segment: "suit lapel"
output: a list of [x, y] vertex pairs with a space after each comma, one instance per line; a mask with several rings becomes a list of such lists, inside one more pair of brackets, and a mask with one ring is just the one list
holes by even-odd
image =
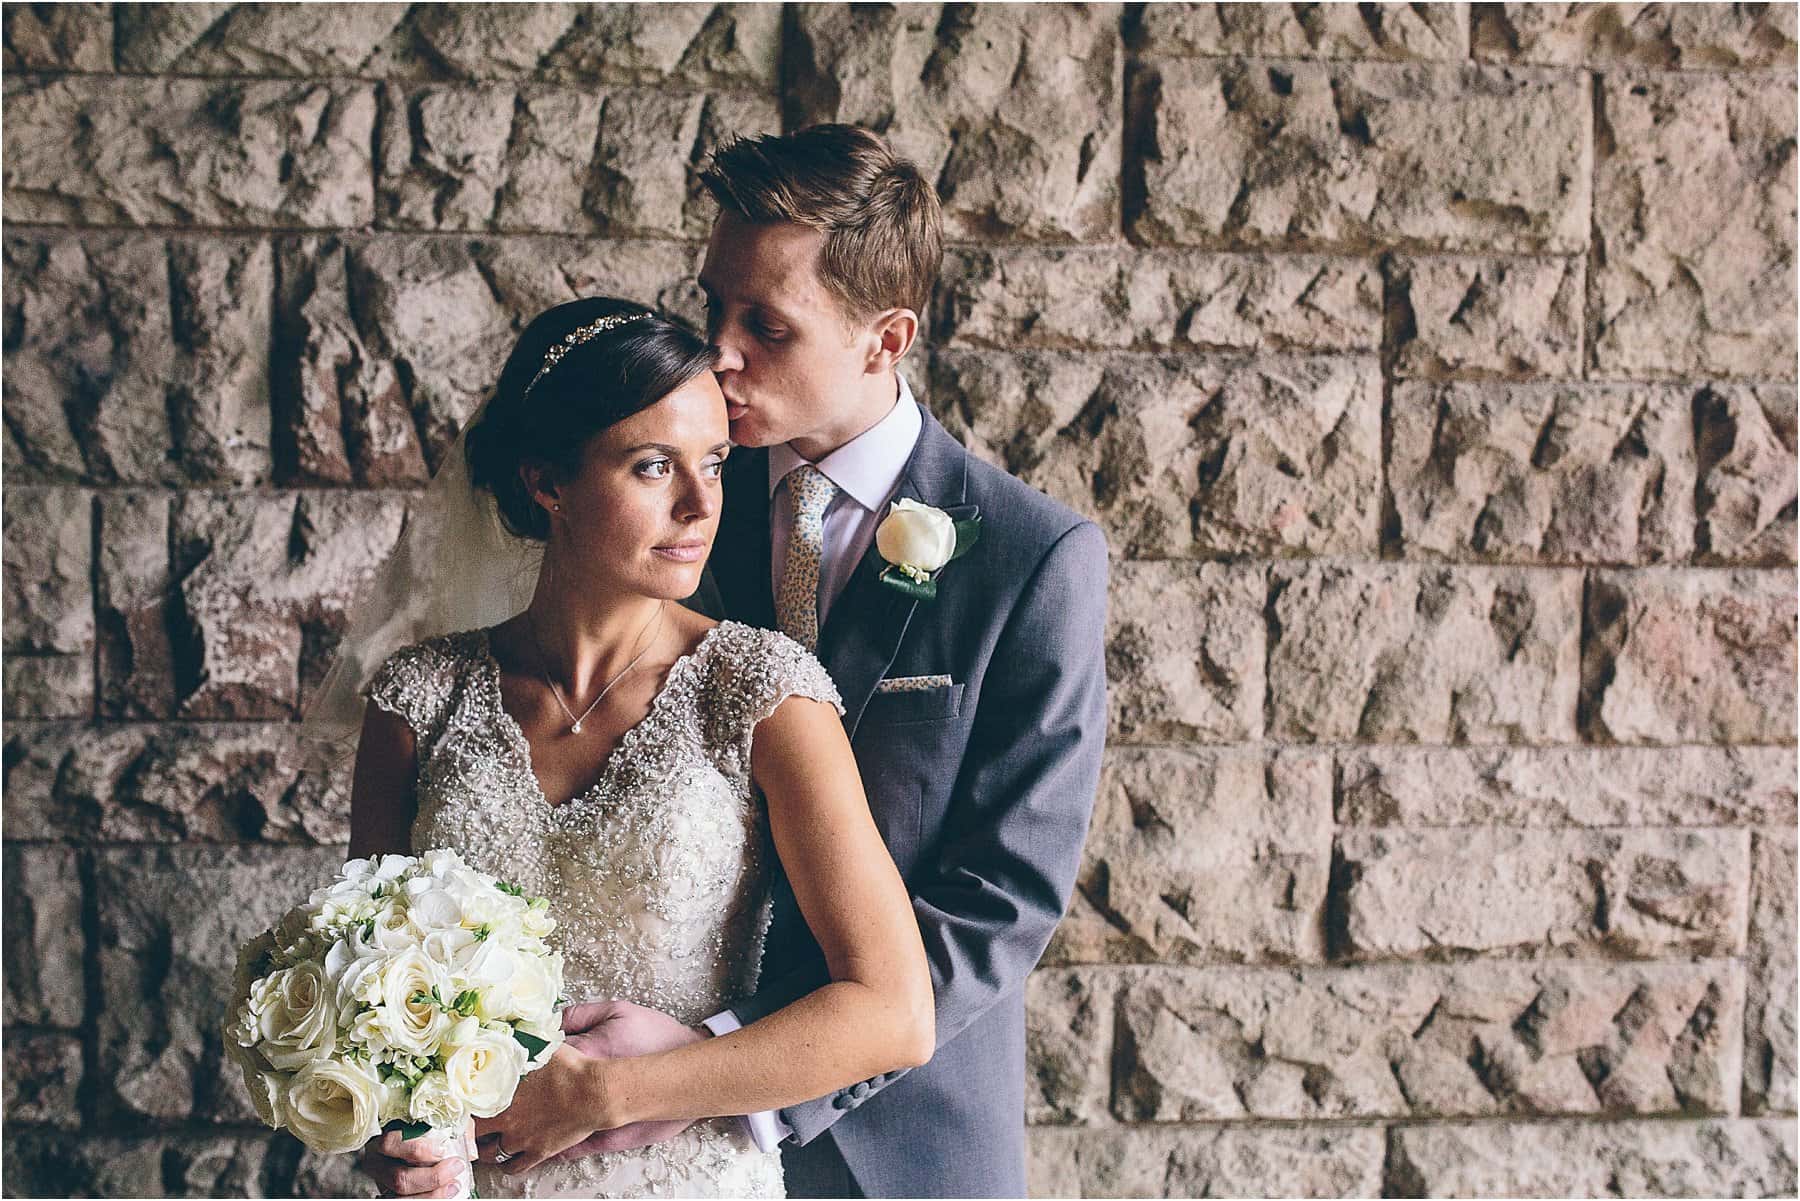
[[[872, 541], [832, 609], [821, 634], [818, 655], [835, 681], [845, 705], [844, 727], [853, 738], [874, 688], [888, 670], [921, 603], [880, 582], [879, 577], [887, 565]], [[975, 506], [965, 504], [967, 453], [921, 405], [923, 427], [894, 498], [908, 498], [945, 509], [954, 520], [963, 520], [978, 515]]]

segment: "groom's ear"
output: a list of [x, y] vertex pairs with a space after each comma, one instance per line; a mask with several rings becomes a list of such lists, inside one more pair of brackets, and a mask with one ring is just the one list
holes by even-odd
[[865, 365], [865, 373], [877, 374], [894, 369], [915, 341], [918, 333], [918, 316], [912, 309], [903, 307], [885, 311], [874, 319], [871, 328], [875, 338], [874, 347]]

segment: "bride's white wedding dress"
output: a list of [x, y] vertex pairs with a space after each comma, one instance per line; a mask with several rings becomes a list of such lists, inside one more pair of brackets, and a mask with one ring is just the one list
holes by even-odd
[[[573, 1001], [619, 998], [654, 1007], [692, 1025], [755, 989], [768, 919], [770, 850], [763, 800], [750, 781], [750, 749], [754, 727], [791, 694], [842, 704], [819, 660], [781, 634], [727, 621], [708, 632], [692, 652], [675, 662], [646, 716], [619, 741], [592, 787], [563, 804], [550, 807], [531, 768], [530, 747], [501, 702], [499, 671], [485, 629], [443, 636], [402, 649], [387, 660], [366, 690], [371, 701], [406, 721], [416, 736], [418, 770], [413, 849], [452, 848], [477, 867], [550, 900], [565, 961], [565, 992]], [[603, 1196], [782, 1197], [780, 1156], [757, 1151], [737, 1117], [698, 1121], [675, 1140], [644, 1149], [552, 1163], [526, 1176], [509, 1177], [486, 1165], [475, 1166], [481, 1196]]]

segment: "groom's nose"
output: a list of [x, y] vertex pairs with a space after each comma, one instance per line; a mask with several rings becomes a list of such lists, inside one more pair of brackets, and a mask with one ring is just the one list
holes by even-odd
[[716, 374], [740, 371], [744, 368], [744, 359], [735, 339], [727, 336], [722, 332], [714, 339], [714, 348], [716, 356], [713, 369]]

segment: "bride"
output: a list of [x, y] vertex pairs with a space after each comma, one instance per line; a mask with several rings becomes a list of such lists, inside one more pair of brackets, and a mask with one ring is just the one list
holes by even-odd
[[[542, 545], [542, 566], [526, 607], [497, 625], [417, 640], [387, 658], [368, 685], [352, 791], [352, 855], [442, 847], [552, 903], [571, 998], [627, 998], [696, 1024], [754, 989], [768, 919], [769, 874], [778, 860], [830, 965], [831, 983], [741, 1030], [635, 1058], [590, 1058], [569, 1044], [522, 1082], [510, 1109], [478, 1127], [483, 1155], [475, 1176], [481, 1195], [781, 1196], [779, 1155], [757, 1151], [736, 1115], [790, 1105], [929, 1058], [933, 1045], [932, 993], [908, 894], [870, 816], [830, 679], [815, 657], [780, 633], [705, 618], [676, 603], [695, 592], [717, 527], [729, 426], [707, 345], [686, 327], [627, 302], [589, 298], [546, 311], [522, 333], [488, 406], [465, 436], [471, 486], [513, 535]], [[365, 1149], [364, 1166], [393, 1194], [446, 1195], [459, 1163], [424, 1163], [392, 1133]], [[599, 1131], [635, 1123], [700, 1119], [671, 1140], [638, 1150], [558, 1158]]]

